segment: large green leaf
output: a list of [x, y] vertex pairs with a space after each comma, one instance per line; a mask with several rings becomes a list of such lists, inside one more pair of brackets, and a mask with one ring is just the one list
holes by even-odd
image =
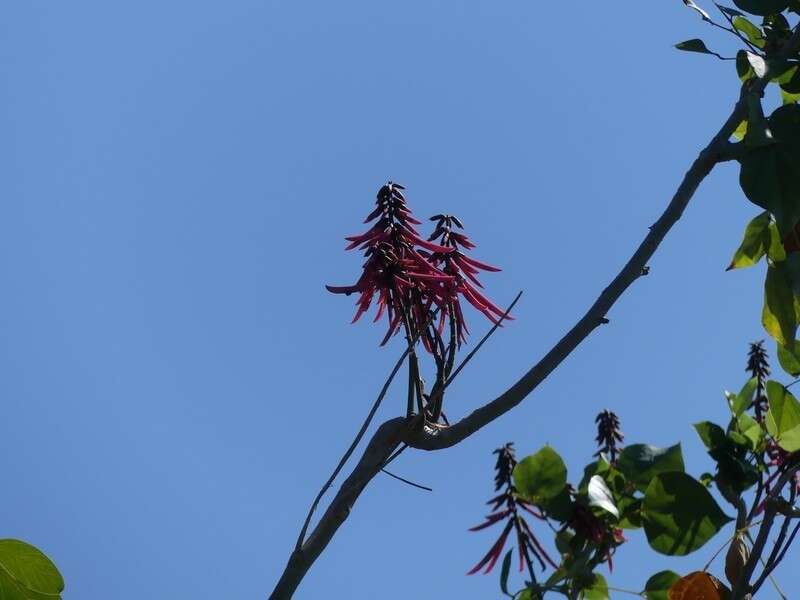
[[764, 301], [762, 313], [762, 322], [765, 329], [780, 345], [788, 346], [794, 342], [797, 325], [797, 317], [794, 294], [792, 290], [789, 275], [784, 263], [774, 263], [769, 266], [765, 282]]
[[592, 579], [588, 586], [584, 587], [581, 591], [579, 596], [580, 600], [609, 600], [609, 594], [608, 585], [604, 577], [598, 573], [593, 573]]
[[645, 490], [654, 476], [659, 473], [673, 471], [684, 471], [684, 464], [680, 444], [664, 449], [644, 444], [634, 444], [625, 447], [620, 454], [617, 467], [625, 476], [627, 480], [633, 482], [639, 490]]
[[705, 421], [694, 424], [694, 427], [707, 449], [714, 450], [726, 444], [726, 434], [724, 429], [715, 423], [707, 421]]
[[800, 344], [794, 343], [786, 347], [782, 345], [778, 344], [777, 349], [777, 353], [780, 365], [785, 371], [794, 377], [800, 376]]
[[691, 39], [675, 44], [676, 48], [684, 51], [716, 55], [716, 53], [709, 50], [703, 40], [699, 39]]
[[780, 383], [773, 381], [767, 381], [767, 394], [769, 402], [769, 410], [766, 417], [766, 426], [768, 431], [782, 448], [788, 452], [800, 451], [800, 404], [794, 396]]
[[768, 211], [764, 211], [749, 222], [745, 229], [743, 239], [739, 247], [736, 251], [730, 264], [727, 270], [752, 266], [758, 263], [770, 247], [771, 240], [770, 233], [770, 227], [771, 217]]
[[748, 53], [744, 50], [739, 50], [736, 55], [735, 64], [738, 76], [742, 82], [746, 81], [755, 75], [748, 59]]
[[770, 242], [767, 252], [768, 258], [774, 262], [781, 262], [787, 259], [786, 252], [776, 223], [772, 221], [769, 226]]
[[527, 457], [516, 465], [513, 472], [513, 478], [518, 493], [535, 502], [545, 500], [556, 497], [564, 488], [566, 484], [567, 469], [562, 459], [550, 446], [546, 445], [536, 453]]
[[760, 424], [753, 418], [749, 415], [745, 413], [737, 417], [737, 428], [740, 434], [746, 439], [751, 450], [756, 451], [760, 444], [763, 436], [763, 430]]
[[758, 471], [746, 460], [746, 451], [750, 446], [750, 441], [746, 436], [737, 431], [726, 432], [721, 426], [705, 421], [694, 425], [695, 428], [711, 456], [717, 464], [717, 473], [715, 478], [718, 484], [731, 488], [735, 493], [740, 493], [752, 486], [758, 479]]
[[676, 573], [669, 570], [665, 570], [657, 573], [650, 577], [645, 584], [645, 588], [642, 593], [647, 600], [668, 600], [668, 594], [670, 587], [681, 577]]
[[797, 104], [800, 100], [800, 93], [790, 93], [785, 90], [781, 89], [781, 96], [783, 105]]
[[625, 529], [637, 529], [642, 527], [641, 516], [641, 498], [632, 496], [623, 496], [617, 502], [617, 506], [620, 513], [620, 518], [618, 522], [619, 527]]
[[764, 16], [783, 12], [788, 6], [788, 0], [734, 0], [735, 5], [742, 10], [755, 15]]
[[732, 19], [733, 27], [745, 35], [752, 44], [760, 48], [764, 47], [766, 43], [764, 35], [760, 28], [743, 16], [737, 16]]
[[790, 76], [780, 83], [781, 89], [790, 94], [796, 94], [800, 93], [800, 68], [795, 67], [794, 69], [790, 69], [785, 74]]
[[59, 600], [64, 587], [63, 578], [55, 566], [46, 555], [36, 548], [24, 542], [13, 539], [1, 539], [0, 544], [0, 600]]
[[666, 472], [655, 476], [646, 490], [642, 506], [642, 515], [646, 536], [651, 547], [660, 553], [670, 555], [684, 555], [699, 549], [721, 529], [731, 518], [724, 514], [716, 502], [704, 486], [687, 474], [680, 472]]
[[776, 219], [780, 232], [784, 237], [800, 220], [800, 106], [793, 104], [777, 108], [767, 121], [773, 143], [762, 147], [754, 148], [741, 158], [740, 184], [748, 199], [757, 205], [770, 211]]
[[733, 403], [732, 411], [737, 417], [750, 408], [753, 402], [758, 382], [758, 378], [754, 377], [746, 382], [736, 397]]

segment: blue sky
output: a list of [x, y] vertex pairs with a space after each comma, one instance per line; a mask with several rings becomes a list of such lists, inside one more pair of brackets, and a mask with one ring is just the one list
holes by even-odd
[[[0, 281], [0, 399], [0, 471], [3, 475], [0, 536], [26, 539], [46, 550], [65, 574], [65, 600], [264, 598], [280, 573], [309, 503], [353, 435], [401, 348], [399, 339], [379, 350], [383, 329], [365, 321], [351, 327], [352, 299], [327, 294], [323, 284], [355, 281], [361, 257], [343, 251], [343, 236], [359, 232], [379, 186], [389, 178], [407, 186], [409, 204], [421, 217], [440, 212], [458, 213], [479, 246], [474, 256], [505, 268], [483, 278], [491, 297], [504, 304], [523, 288], [516, 321], [495, 337], [451, 389], [445, 410], [453, 418], [497, 395], [546, 351], [594, 300], [657, 218], [695, 154], [724, 120], [739, 89], [732, 64], [673, 50], [673, 43], [699, 36], [728, 54], [733, 45], [710, 30], [678, 0], [576, 4], [524, 2], [274, 2], [259, 0], [114, 3], [79, 1], [7, 3], [0, 21]], [[466, 533], [481, 518], [491, 491], [492, 449], [510, 440], [527, 453], [548, 442], [562, 452], [574, 481], [593, 452], [594, 414], [606, 407], [619, 413], [628, 442], [683, 443], [688, 467], [696, 476], [711, 466], [689, 424], [726, 417], [722, 391], [742, 385], [747, 342], [765, 337], [759, 324], [762, 269], [724, 273], [745, 222], [758, 211], [740, 193], [734, 164], [714, 171], [652, 262], [650, 276], [636, 283], [593, 336], [519, 408], [452, 450], [431, 454], [406, 452], [394, 471], [434, 488], [429, 494], [379, 476], [303, 584], [297, 598], [489, 598], [497, 596], [497, 576], [464, 576], [493, 540], [492, 533]], [[644, 552], [641, 532], [619, 554], [611, 585], [639, 590], [652, 571], [701, 569], [723, 538], [684, 560]], [[402, 386], [396, 386], [378, 417], [397, 416], [405, 407]], [[800, 594], [800, 584], [785, 567], [776, 575], [790, 597]], [[476, 332], [486, 324], [470, 313]]]

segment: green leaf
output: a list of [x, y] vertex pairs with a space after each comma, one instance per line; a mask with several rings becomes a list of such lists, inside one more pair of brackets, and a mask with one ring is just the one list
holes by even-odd
[[780, 13], [784, 11], [788, 6], [788, 0], [734, 0], [734, 4], [740, 9], [754, 15], [763, 16]]
[[794, 377], [800, 376], [800, 355], [798, 355], [798, 351], [800, 351], [800, 347], [796, 342], [787, 347], [778, 344], [777, 349], [777, 354], [780, 365], [785, 371]]
[[[772, 143], [763, 147], [753, 148], [740, 159], [740, 185], [750, 201], [771, 212], [776, 221], [781, 237], [785, 237], [800, 220], [800, 105], [790, 104], [776, 109], [769, 118], [767, 125], [772, 137]], [[753, 118], [749, 118], [749, 129], [753, 131], [754, 125]]]
[[735, 63], [738, 76], [743, 83], [754, 76], [753, 71], [751, 67], [745, 50], [739, 50], [736, 55], [736, 59]]
[[750, 447], [750, 444], [747, 438], [737, 431], [733, 430], [728, 432], [728, 437], [730, 441], [737, 445], [745, 447]]
[[618, 519], [619, 517], [619, 511], [614, 503], [612, 494], [602, 477], [598, 475], [591, 476], [588, 486], [588, 500], [589, 506], [593, 506], [598, 507], [608, 512]]
[[670, 555], [684, 555], [699, 549], [721, 529], [731, 518], [724, 514], [716, 502], [704, 486], [687, 474], [680, 472], [667, 472], [655, 476], [646, 490], [642, 508], [642, 514], [646, 536], [651, 547], [659, 553]]
[[645, 584], [645, 588], [642, 593], [647, 600], [668, 600], [668, 594], [670, 587], [681, 577], [676, 573], [669, 570], [665, 570], [657, 573], [650, 577]]
[[0, 544], [0, 599], [5, 600], [59, 600], [64, 587], [63, 578], [55, 566], [46, 555], [36, 548], [24, 542], [13, 539], [1, 539]]
[[714, 477], [711, 473], [705, 472], [699, 476], [699, 480], [702, 485], [707, 488], [711, 487], [714, 481]]
[[792, 93], [788, 92], [781, 88], [781, 97], [783, 105], [793, 105], [800, 102], [800, 93]]
[[785, 85], [791, 85], [792, 79], [797, 73], [797, 67], [790, 64], [792, 63], [782, 63], [781, 72], [777, 75], [772, 72], [772, 81], [779, 84], [782, 88]]
[[788, 452], [794, 452], [800, 449], [800, 404], [794, 396], [780, 383], [770, 380], [767, 384], [767, 394], [769, 402], [769, 409], [765, 421], [767, 430], [776, 440], [779, 446]]
[[624, 529], [637, 529], [642, 527], [642, 523], [640, 511], [642, 499], [629, 496], [624, 496], [618, 500], [617, 505], [621, 515], [617, 525]]
[[617, 467], [629, 481], [633, 482], [637, 488], [642, 491], [648, 486], [652, 478], [659, 473], [673, 471], [684, 471], [684, 464], [680, 444], [664, 449], [644, 444], [627, 445], [621, 452], [618, 461]]
[[538, 504], [544, 511], [547, 516], [561, 522], [569, 521], [573, 515], [573, 499], [566, 484], [557, 495], [551, 498], [542, 500]]
[[737, 417], [750, 408], [753, 402], [755, 393], [758, 383], [758, 379], [755, 376], [746, 382], [736, 397], [732, 408], [733, 414]]
[[763, 436], [763, 431], [759, 423], [749, 415], [745, 413], [737, 417], [737, 427], [740, 433], [749, 441], [750, 449], [754, 451], [759, 447]]
[[762, 322], [765, 329], [779, 344], [786, 346], [793, 344], [797, 327], [797, 316], [795, 308], [795, 301], [788, 275], [783, 262], [769, 265], [765, 282], [764, 303], [762, 313]]
[[795, 67], [792, 69], [787, 70], [784, 74], [785, 75], [784, 80], [780, 81], [780, 88], [790, 94], [796, 94], [800, 93], [800, 68]]
[[724, 429], [716, 424], [708, 421], [705, 421], [694, 424], [693, 426], [707, 449], [714, 450], [726, 444], [726, 434]]
[[504, 594], [508, 595], [508, 580], [510, 569], [513, 549], [510, 549], [505, 555], [502, 565], [501, 571], [500, 582], [500, 586], [501, 590]]
[[566, 484], [567, 469], [562, 459], [550, 446], [546, 445], [536, 453], [527, 457], [515, 466], [513, 473], [513, 478], [517, 491], [523, 496], [535, 502], [539, 502], [547, 499], [556, 497], [564, 488]]
[[700, 39], [691, 39], [679, 43], [674, 46], [678, 49], [689, 52], [693, 52], [706, 54], [715, 55], [715, 53], [708, 49], [704, 42]]
[[608, 586], [606, 580], [601, 574], [593, 573], [592, 581], [585, 587], [581, 591], [579, 597], [582, 600], [609, 600]]
[[769, 226], [770, 242], [767, 252], [768, 258], [774, 262], [783, 262], [787, 257], [784, 245], [783, 244], [779, 230], [775, 221], [771, 221]]
[[771, 243], [770, 230], [771, 217], [768, 211], [764, 211], [750, 221], [746, 227], [742, 241], [739, 247], [736, 251], [730, 264], [727, 270], [752, 266], [758, 263], [765, 254]]
[[743, 16], [737, 16], [733, 18], [732, 23], [734, 28], [744, 34], [751, 43], [759, 48], [764, 48], [766, 42], [762, 30]]

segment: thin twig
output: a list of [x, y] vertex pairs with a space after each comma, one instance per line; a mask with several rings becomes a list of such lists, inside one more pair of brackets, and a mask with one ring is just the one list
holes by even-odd
[[733, 600], [740, 600], [753, 591], [749, 583], [758, 561], [762, 555], [777, 513], [775, 499], [781, 495], [783, 488], [791, 476], [792, 478], [795, 471], [791, 470], [783, 473], [776, 483], [770, 494], [765, 501], [764, 517], [757, 536], [753, 543], [753, 549], [733, 588], [731, 596]]
[[391, 477], [409, 485], [417, 488], [431, 492], [434, 490], [429, 487], [413, 482], [397, 475], [389, 471], [382, 467], [381, 471]]
[[[313, 515], [322, 498], [342, 469], [362, 439], [386, 394], [393, 380], [406, 358], [413, 350], [414, 346], [419, 338], [419, 331], [416, 336], [412, 338], [393, 368], [355, 438], [340, 460], [336, 467], [315, 498], [303, 524], [295, 546], [295, 551], [300, 551]], [[435, 316], [436, 312], [429, 316], [429, 320]]]
[[488, 339], [501, 325], [503, 321], [507, 318], [511, 311], [518, 301], [523, 293], [523, 291], [521, 290], [500, 318], [495, 323], [491, 329], [487, 332], [475, 347], [459, 364], [447, 380], [441, 393], [450, 385], [460, 372], [474, 356], [479, 351], [481, 347]]
[[760, 55], [760, 49], [755, 46], [735, 28], [732, 17], [724, 11], [720, 5], [714, 2], [715, 5], [730, 24], [730, 29], [721, 26], [710, 20], [712, 24], [735, 35], [743, 42], [754, 52]]
[[[606, 315], [624, 293], [642, 274], [643, 268], [655, 253], [661, 243], [682, 215], [700, 184], [719, 161], [720, 150], [747, 114], [747, 98], [751, 95], [760, 96], [769, 81], [769, 72], [765, 77], [747, 81], [737, 102], [728, 118], [690, 167], [668, 205], [625, 265], [589, 309], [549, 352], [501, 395], [445, 429], [431, 433], [415, 427], [412, 433], [410, 420], [403, 418], [391, 419], [380, 426], [368, 445], [364, 455], [340, 489], [300, 552], [293, 552], [272, 593], [271, 600], [285, 600], [291, 597], [305, 575], [346, 519], [352, 507], [369, 481], [373, 478], [400, 443], [426, 450], [439, 450], [459, 443], [518, 405], [568, 357], [598, 326], [607, 321]], [[800, 48], [800, 28], [796, 27], [790, 39], [777, 58], [789, 57]]]
[[782, 561], [788, 549], [792, 544], [797, 534], [800, 529], [800, 522], [798, 522], [789, 537], [786, 543], [779, 556], [777, 557], [776, 562], [779, 563]]
[[[755, 594], [762, 585], [766, 579], [774, 570], [780, 562], [778, 558], [788, 531], [791, 519], [789, 516], [784, 516], [784, 520], [779, 531], [778, 537], [774, 544], [771, 552], [767, 560], [763, 565], [764, 567], [763, 571], [752, 587], [752, 593]], [[789, 502], [793, 504], [796, 496], [796, 490], [794, 485], [790, 491], [790, 498]]]

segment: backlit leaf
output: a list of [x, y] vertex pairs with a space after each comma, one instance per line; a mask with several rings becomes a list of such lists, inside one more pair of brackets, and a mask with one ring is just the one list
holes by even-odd
[[537, 502], [555, 497], [564, 489], [566, 482], [567, 469], [561, 457], [549, 446], [544, 446], [536, 453], [527, 457], [516, 465], [513, 472], [513, 478], [517, 491], [525, 497]]
[[646, 536], [651, 547], [659, 553], [670, 555], [683, 555], [688, 554], [700, 548], [718, 532], [731, 518], [724, 514], [714, 499], [703, 485], [687, 474], [680, 472], [666, 472], [655, 476], [646, 490], [642, 506], [642, 515]]

